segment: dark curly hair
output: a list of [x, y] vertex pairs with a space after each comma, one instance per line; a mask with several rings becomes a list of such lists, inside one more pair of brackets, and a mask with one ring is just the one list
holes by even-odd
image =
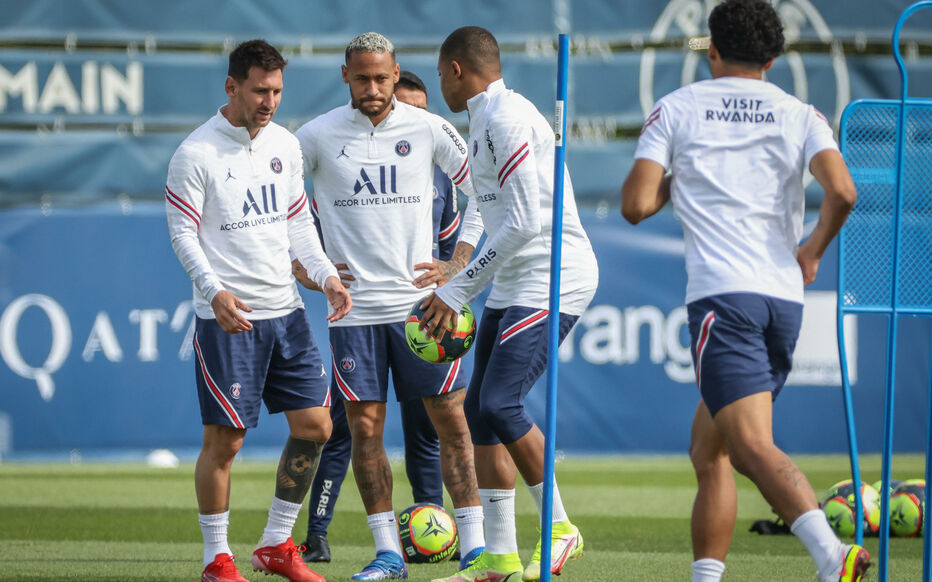
[[240, 44], [229, 55], [228, 75], [239, 82], [246, 80], [251, 67], [257, 66], [267, 71], [273, 71], [279, 69], [284, 69], [287, 63], [278, 50], [273, 47], [265, 41], [260, 39], [254, 39]]
[[724, 61], [761, 67], [772, 59], [780, 55], [784, 49], [783, 27], [779, 17], [771, 4], [763, 0], [727, 0], [714, 8], [709, 16], [708, 23], [711, 34], [711, 40]]

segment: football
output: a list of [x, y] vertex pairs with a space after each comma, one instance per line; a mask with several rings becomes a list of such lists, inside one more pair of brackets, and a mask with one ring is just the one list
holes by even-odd
[[925, 493], [925, 481], [921, 479], [903, 481], [894, 491], [890, 500], [890, 528], [893, 535], [901, 537], [916, 537], [922, 535], [923, 528]]
[[830, 525], [837, 535], [842, 538], [852, 538], [855, 534], [855, 511], [847, 502], [843, 497], [833, 497], [824, 501], [821, 505], [823, 511]]
[[466, 354], [471, 347], [475, 339], [476, 324], [474, 315], [470, 307], [465, 303], [461, 309], [454, 329], [448, 328], [442, 339], [438, 341], [427, 333], [427, 329], [419, 329], [424, 313], [421, 304], [425, 298], [421, 298], [412, 307], [405, 322], [405, 334], [407, 343], [411, 350], [419, 357], [429, 362], [441, 364], [452, 362]]
[[[891, 479], [889, 489], [890, 496], [894, 491], [902, 482], [902, 481], [895, 479]], [[882, 479], [873, 483], [872, 486], [878, 493], [878, 494], [882, 492]]]
[[449, 559], [454, 553], [458, 545], [458, 536], [454, 519], [443, 507], [429, 503], [417, 503], [403, 510], [399, 515], [397, 521], [400, 539], [405, 559], [408, 563], [434, 563]]
[[[834, 484], [823, 497], [820, 505], [839, 537], [853, 537], [854, 533], [855, 490], [850, 479]], [[880, 514], [880, 497], [876, 490], [865, 482], [861, 482], [860, 491], [864, 514], [864, 533], [875, 533], [879, 530]], [[847, 505], [851, 512], [851, 523], [850, 532], [844, 520], [838, 516], [843, 513], [840, 508], [836, 507], [837, 502], [832, 503], [830, 509], [826, 512], [826, 506], [832, 500], [840, 500]]]

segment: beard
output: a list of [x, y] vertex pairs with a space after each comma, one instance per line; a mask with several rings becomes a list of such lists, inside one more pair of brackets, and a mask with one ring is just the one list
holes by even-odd
[[353, 97], [352, 106], [368, 117], [376, 117], [383, 113], [391, 104], [391, 100], [381, 98], [360, 100]]

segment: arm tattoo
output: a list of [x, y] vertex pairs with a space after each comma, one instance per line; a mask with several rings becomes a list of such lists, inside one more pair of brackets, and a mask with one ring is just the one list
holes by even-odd
[[321, 454], [324, 444], [315, 441], [296, 438], [290, 435], [283, 450], [278, 469], [275, 494], [279, 499], [293, 503], [303, 503], [304, 498], [312, 483], [317, 470]]

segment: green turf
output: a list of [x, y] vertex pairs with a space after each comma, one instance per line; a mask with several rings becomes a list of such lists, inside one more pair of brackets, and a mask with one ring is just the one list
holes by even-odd
[[[2, 464], [0, 476], [0, 580], [198, 580], [201, 568], [201, 540], [193, 488], [193, 466], [162, 470], [128, 465], [64, 465]], [[567, 459], [556, 465], [561, 492], [569, 514], [585, 536], [585, 557], [568, 565], [558, 582], [587, 581], [646, 581], [688, 580], [690, 562], [689, 515], [696, 484], [686, 457], [615, 457], [591, 459]], [[739, 514], [725, 579], [735, 581], [814, 581], [814, 566], [800, 543], [793, 536], [761, 536], [747, 532], [752, 521], [773, 516], [751, 482], [739, 477]], [[243, 575], [252, 580], [275, 580], [251, 571], [249, 557], [264, 525], [274, 486], [275, 462], [234, 464], [230, 539]], [[316, 568], [330, 580], [346, 580], [372, 557], [372, 541], [351, 475], [343, 490], [329, 535], [335, 561]], [[891, 539], [890, 580], [920, 580], [922, 549], [919, 539]], [[795, 457], [819, 494], [847, 475], [847, 459], [843, 456]], [[519, 487], [517, 502], [519, 543], [526, 561], [535, 543], [536, 512], [528, 493]], [[921, 456], [897, 456], [894, 465], [894, 478], [922, 477], [924, 468]], [[411, 565], [410, 580], [427, 580], [454, 572], [454, 564]], [[411, 502], [402, 467], [396, 466], [395, 510], [399, 510]], [[879, 457], [862, 457], [864, 480], [871, 482], [879, 478]], [[303, 511], [295, 531], [296, 542], [302, 541], [306, 515]], [[868, 539], [867, 548], [875, 554], [877, 539]]]

